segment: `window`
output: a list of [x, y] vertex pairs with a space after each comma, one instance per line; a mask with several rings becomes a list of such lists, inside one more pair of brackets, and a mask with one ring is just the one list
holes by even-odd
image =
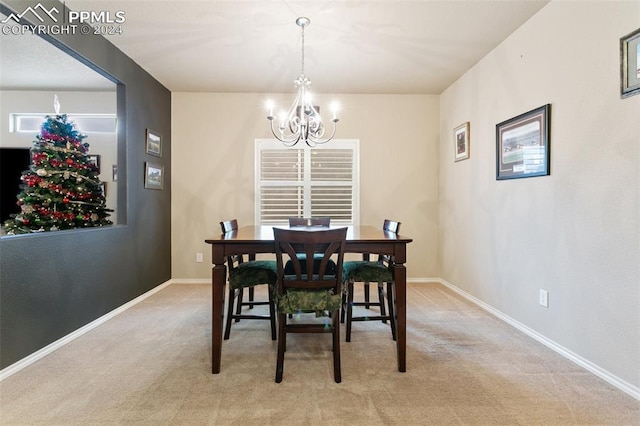
[[[115, 114], [68, 114], [69, 120], [75, 123], [78, 130], [82, 133], [116, 133], [117, 118]], [[11, 113], [11, 132], [16, 132], [39, 133], [46, 114], [20, 113]]]
[[359, 140], [333, 140], [327, 144], [311, 148], [307, 146], [287, 148], [281, 142], [274, 140], [256, 140], [256, 196], [255, 223], [265, 225], [287, 224], [290, 216], [313, 217], [330, 216], [333, 224], [350, 225], [359, 224], [359, 187], [358, 182]]

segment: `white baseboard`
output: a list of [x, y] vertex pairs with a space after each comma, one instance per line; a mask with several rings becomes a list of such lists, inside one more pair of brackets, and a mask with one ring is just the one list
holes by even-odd
[[58, 349], [90, 331], [133, 306], [137, 304], [171, 284], [173, 280], [170, 280], [152, 289], [132, 300], [65, 336], [57, 340], [0, 371], [0, 382], [10, 376], [32, 364]]
[[[549, 339], [528, 327], [492, 307], [484, 302], [443, 279], [439, 278], [412, 278], [406, 280], [411, 283], [426, 283], [433, 282], [440, 283], [481, 308], [553, 350], [559, 354], [636, 399], [640, 401], [640, 388], [625, 381]], [[172, 279], [154, 288], [75, 331], [54, 342], [0, 371], [0, 381], [5, 379], [93, 329], [161, 290], [171, 284], [211, 284], [211, 279]]]
[[435, 280], [486, 311], [519, 330], [571, 361], [634, 398], [640, 401], [640, 388], [637, 387], [621, 379], [593, 363], [551, 340], [532, 329], [497, 310], [484, 302], [443, 279], [435, 279]]
[[424, 284], [433, 283], [441, 283], [442, 280], [439, 278], [407, 278], [407, 283], [420, 283]]
[[181, 279], [177, 278], [173, 278], [171, 281], [172, 284], [211, 284], [213, 279], [209, 278], [185, 278]]

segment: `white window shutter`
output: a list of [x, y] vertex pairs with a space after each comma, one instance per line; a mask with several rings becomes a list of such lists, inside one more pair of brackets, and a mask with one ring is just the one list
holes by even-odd
[[290, 216], [317, 217], [330, 216], [333, 224], [351, 225], [359, 222], [357, 216], [358, 184], [358, 141], [329, 141], [330, 147], [324, 146], [313, 148], [287, 148], [277, 141], [269, 140], [257, 140], [256, 148], [256, 224], [271, 225], [286, 224]]

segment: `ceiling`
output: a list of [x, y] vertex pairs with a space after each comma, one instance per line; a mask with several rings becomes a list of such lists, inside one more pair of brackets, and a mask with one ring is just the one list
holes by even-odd
[[[545, 5], [549, 0], [435, 0], [413, 1], [384, 0], [372, 1], [346, 0], [337, 1], [227, 0], [65, 0], [66, 6], [74, 10], [124, 12], [126, 21], [121, 24], [122, 33], [105, 37], [173, 92], [252, 92], [261, 93], [292, 92], [294, 80], [301, 72], [301, 34], [294, 20], [301, 16], [310, 17], [311, 23], [305, 30], [305, 73], [313, 83], [313, 90], [320, 93], [419, 94], [439, 94]], [[7, 41], [3, 35], [3, 51]]]
[[[116, 91], [115, 84], [109, 80], [42, 38], [31, 35], [4, 35], [0, 36], [0, 89], [7, 90], [67, 90]], [[7, 17], [0, 13], [0, 22]]]

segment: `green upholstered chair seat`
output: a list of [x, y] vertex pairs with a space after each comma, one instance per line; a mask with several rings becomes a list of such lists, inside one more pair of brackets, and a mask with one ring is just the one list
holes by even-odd
[[229, 272], [229, 283], [231, 288], [235, 289], [248, 287], [260, 284], [266, 284], [275, 285], [277, 278], [277, 265], [275, 261], [267, 260], [256, 260], [241, 263]]
[[393, 277], [392, 270], [385, 265], [381, 263], [373, 261], [347, 261], [343, 263], [343, 281], [347, 281], [352, 280], [356, 282], [393, 282]]
[[315, 312], [317, 316], [325, 316], [329, 313], [340, 309], [342, 304], [342, 298], [341, 294], [334, 295], [332, 290], [328, 291], [306, 290], [295, 290], [291, 289], [285, 294], [278, 298], [277, 303], [279, 312], [285, 314], [293, 314], [301, 312]]

